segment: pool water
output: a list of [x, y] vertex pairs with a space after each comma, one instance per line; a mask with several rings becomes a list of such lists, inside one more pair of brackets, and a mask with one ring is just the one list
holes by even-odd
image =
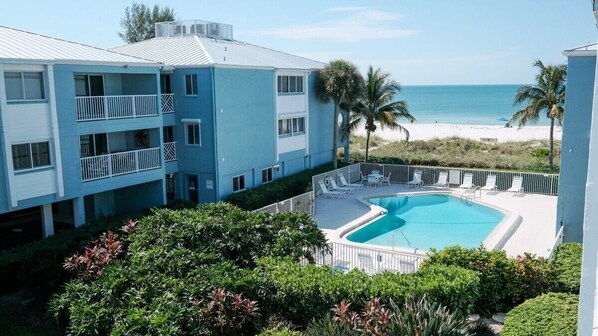
[[497, 210], [474, 202], [466, 201], [448, 194], [421, 194], [367, 199], [372, 203], [380, 206], [388, 210], [387, 214], [351, 233], [346, 237], [349, 241], [389, 247], [394, 246], [399, 247], [416, 248], [420, 250], [440, 249], [453, 245], [459, 245], [469, 248], [479, 246], [496, 226], [504, 217], [503, 213]]

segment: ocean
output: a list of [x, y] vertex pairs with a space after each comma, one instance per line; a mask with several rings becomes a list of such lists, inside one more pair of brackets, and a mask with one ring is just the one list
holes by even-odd
[[[402, 86], [401, 91], [394, 98], [400, 100], [405, 100], [411, 113], [416, 119], [415, 123], [428, 124], [437, 123], [450, 124], [499, 125], [504, 125], [513, 114], [524, 106], [513, 106], [513, 99], [520, 84], [510, 85], [449, 85], [419, 86]], [[549, 119], [543, 115], [536, 123], [530, 123], [527, 125], [549, 125]]]

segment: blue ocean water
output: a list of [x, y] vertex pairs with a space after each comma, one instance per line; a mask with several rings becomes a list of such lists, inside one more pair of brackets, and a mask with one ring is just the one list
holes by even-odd
[[[402, 90], [394, 98], [400, 100], [405, 100], [411, 113], [416, 119], [416, 123], [431, 124], [429, 123], [458, 124], [499, 125], [505, 125], [504, 118], [508, 119], [523, 106], [513, 106], [513, 100], [517, 90], [521, 85], [445, 85], [423, 86], [402, 86]], [[537, 123], [528, 125], [549, 125], [549, 120], [543, 115]]]
[[423, 195], [411, 195], [395, 197], [372, 198], [368, 201], [389, 210], [387, 214], [348, 235], [347, 239], [351, 241], [382, 246], [397, 246], [415, 248], [420, 250], [439, 249], [453, 245], [459, 245], [469, 248], [479, 246], [494, 228], [503, 219], [504, 214], [499, 211], [477, 203], [464, 203], [459, 198], [444, 194], [427, 194]]

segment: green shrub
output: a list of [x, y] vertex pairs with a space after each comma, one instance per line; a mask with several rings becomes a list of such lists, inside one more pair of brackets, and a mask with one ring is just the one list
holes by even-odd
[[554, 287], [555, 275], [546, 260], [527, 254], [523, 257], [513, 258], [507, 258], [505, 251], [488, 250], [482, 247], [468, 249], [453, 245], [438, 252], [434, 251], [430, 254], [430, 258], [422, 264], [422, 271], [432, 265], [453, 265], [479, 272], [480, 282], [480, 296], [476, 304], [476, 312], [489, 313], [508, 310], [527, 299], [549, 291]]
[[302, 333], [298, 331], [294, 331], [290, 329], [287, 327], [283, 327], [281, 328], [267, 328], [265, 329], [259, 334], [256, 336], [302, 336]]
[[484, 322], [480, 321], [477, 321], [470, 324], [469, 331], [471, 336], [495, 336], [494, 332], [490, 326]]
[[224, 200], [245, 210], [253, 210], [293, 197], [312, 190], [311, 181], [312, 176], [320, 174], [329, 171], [333, 169], [331, 165], [324, 165], [319, 167], [281, 178], [255, 188], [232, 194]]
[[501, 333], [502, 336], [533, 336], [537, 335], [548, 336], [575, 336], [577, 333], [577, 319], [579, 296], [574, 294], [560, 293], [549, 293], [526, 301], [512, 310], [508, 313], [505, 322], [504, 327]]
[[276, 289], [271, 298], [271, 309], [280, 313], [296, 324], [303, 325], [312, 318], [323, 318], [333, 305], [344, 300], [352, 302], [358, 310], [371, 298], [378, 297], [386, 303], [390, 299], [401, 301], [409, 295], [427, 295], [429, 299], [446, 305], [452, 310], [463, 314], [471, 312], [478, 297], [479, 279], [475, 273], [458, 267], [436, 266], [409, 275], [386, 273], [370, 276], [359, 270], [353, 270], [347, 273], [336, 271], [328, 267], [319, 267], [312, 265], [302, 267], [293, 262], [268, 258], [260, 261], [261, 274]]
[[549, 156], [550, 150], [547, 148], [537, 148], [533, 150], [532, 149], [531, 156], [538, 158], [548, 158]]
[[0, 252], [0, 294], [2, 294], [19, 289], [23, 289], [38, 299], [42, 303], [66, 281], [70, 279], [71, 275], [63, 270], [62, 265], [66, 257], [85, 246], [89, 241], [97, 238], [100, 233], [109, 230], [116, 230], [124, 224], [121, 218], [108, 221], [100, 221], [61, 232], [53, 236], [5, 251]]
[[557, 290], [559, 291], [573, 293], [579, 293], [582, 265], [582, 245], [578, 243], [563, 243], [556, 249], [552, 264], [555, 270], [557, 279]]

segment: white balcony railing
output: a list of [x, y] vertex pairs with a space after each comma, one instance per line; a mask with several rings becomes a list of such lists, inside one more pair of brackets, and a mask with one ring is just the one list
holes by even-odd
[[164, 160], [167, 161], [173, 161], [177, 160], [176, 146], [176, 142], [165, 142], [164, 145]]
[[162, 113], [173, 113], [174, 111], [174, 94], [172, 93], [167, 93], [165, 94], [161, 94], [161, 109]]
[[81, 158], [81, 170], [83, 182], [137, 172], [161, 167], [160, 152], [160, 148], [144, 149], [89, 157]]
[[76, 97], [77, 115], [77, 121], [103, 120], [108, 119], [131, 118], [154, 116], [158, 114], [157, 105], [157, 95], [120, 95], [116, 96], [104, 96]]

